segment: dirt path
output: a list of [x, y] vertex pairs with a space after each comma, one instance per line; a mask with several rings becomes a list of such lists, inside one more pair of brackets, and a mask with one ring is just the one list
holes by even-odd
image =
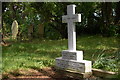
[[[3, 79], [2, 80], [87, 80], [85, 79], [81, 79], [83, 78], [79, 79], [81, 78], [77, 79], [77, 78], [65, 73], [63, 72], [65, 71], [58, 70], [53, 67], [46, 67], [48, 68], [38, 69], [32, 69], [24, 70], [20, 69], [22, 70], [17, 70], [13, 72], [8, 73], [10, 74], [4, 73], [3, 75]], [[96, 79], [96, 78], [92, 76], [92, 77], [86, 79], [89, 80], [98, 80], [100, 79]]]
[[39, 69], [34, 69], [24, 70], [20, 70], [12, 72], [9, 73], [11, 74], [3, 74], [3, 80], [74, 80], [76, 79], [72, 78], [69, 76], [65, 74], [61, 71], [57, 71], [54, 67], [47, 67], [49, 68]]

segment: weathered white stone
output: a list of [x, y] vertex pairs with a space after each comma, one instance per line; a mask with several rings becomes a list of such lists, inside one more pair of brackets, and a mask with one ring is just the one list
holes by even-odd
[[76, 51], [76, 37], [75, 24], [74, 22], [81, 22], [81, 14], [75, 14], [75, 9], [76, 5], [68, 5], [67, 8], [67, 15], [62, 16], [62, 21], [63, 23], [67, 23], [68, 25], [68, 50]]
[[91, 61], [83, 60], [83, 51], [76, 51], [76, 35], [75, 26], [75, 22], [81, 22], [81, 14], [75, 14], [75, 7], [77, 6], [73, 5], [68, 5], [67, 8], [67, 15], [63, 16], [62, 17], [62, 21], [63, 23], [67, 23], [68, 25], [68, 50], [66, 50], [62, 51], [62, 57], [58, 58], [56, 58], [56, 65], [58, 68], [67, 69], [68, 69], [80, 72], [82, 73], [91, 72], [92, 68], [92, 63]]
[[81, 14], [73, 14], [75, 15], [70, 16], [72, 15], [69, 16], [69, 15], [62, 16], [62, 23], [66, 23], [70, 22], [71, 19], [71, 22], [81, 22]]
[[15, 19], [12, 24], [11, 31], [12, 29], [12, 38], [15, 39], [16, 39], [18, 32], [18, 23]]
[[56, 66], [63, 69], [73, 70], [79, 72], [83, 73], [90, 72], [91, 72], [92, 65], [91, 67], [92, 64], [91, 61], [83, 60], [79, 61], [73, 60], [64, 59], [61, 57], [57, 58], [56, 59]]
[[79, 61], [83, 60], [83, 51], [75, 51], [63, 50], [62, 53], [62, 59], [66, 59]]

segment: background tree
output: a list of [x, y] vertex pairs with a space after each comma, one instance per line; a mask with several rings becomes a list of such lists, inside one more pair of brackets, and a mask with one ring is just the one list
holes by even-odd
[[120, 35], [120, 5], [119, 7], [120, 3], [120, 2], [118, 2], [116, 3], [115, 14], [116, 12], [115, 21], [115, 25], [118, 26], [118, 32]]
[[99, 2], [90, 2], [92, 3], [84, 2], [65, 2], [67, 3], [60, 2], [62, 3], [54, 2], [33, 2], [35, 3], [28, 2], [8, 3], [4, 2], [3, 5], [3, 31], [5, 34], [10, 33], [11, 25], [14, 19], [18, 21], [20, 33], [18, 34], [22, 37], [19, 39], [26, 39], [39, 38], [40, 33], [39, 32], [40, 27], [42, 27], [38, 25], [42, 25], [44, 32], [44, 38], [54, 39], [67, 38], [67, 25], [62, 23], [62, 16], [67, 14], [66, 8], [67, 10], [67, 5], [71, 4], [75, 4], [77, 6], [76, 8], [76, 12], [82, 14], [82, 21], [81, 23], [77, 23], [76, 26], [77, 34], [78, 36], [82, 34], [92, 34], [92, 35], [96, 34], [100, 34], [104, 36], [115, 36], [119, 35], [120, 31], [120, 24], [119, 26], [120, 18], [120, 11], [119, 7], [120, 1], [119, 3], [105, 2], [97, 3]]

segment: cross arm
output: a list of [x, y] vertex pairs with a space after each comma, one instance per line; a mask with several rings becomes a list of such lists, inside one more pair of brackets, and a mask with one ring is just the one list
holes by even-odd
[[81, 22], [81, 14], [74, 14], [72, 15], [66, 15], [62, 16], [62, 23], [68, 23], [69, 21], [74, 22]]

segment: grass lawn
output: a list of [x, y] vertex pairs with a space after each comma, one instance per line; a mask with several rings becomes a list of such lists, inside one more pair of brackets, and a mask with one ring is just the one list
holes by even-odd
[[[17, 69], [27, 69], [32, 68], [32, 69], [36, 68], [40, 68], [54, 66], [55, 64], [55, 58], [60, 57], [61, 55], [61, 51], [67, 49], [67, 40], [65, 39], [61, 39], [63, 40], [34, 40], [31, 42], [13, 42], [11, 46], [6, 46], [8, 47], [3, 46], [2, 49], [2, 61], [3, 61], [2, 65], [3, 69], [3, 73], [13, 71]], [[84, 59], [95, 61], [98, 59], [98, 55], [101, 54], [105, 54], [107, 56], [113, 57], [117, 56], [118, 48], [119, 50], [118, 38], [114, 37], [110, 37], [92, 36], [81, 36], [77, 38], [77, 50], [83, 50], [84, 52]]]

